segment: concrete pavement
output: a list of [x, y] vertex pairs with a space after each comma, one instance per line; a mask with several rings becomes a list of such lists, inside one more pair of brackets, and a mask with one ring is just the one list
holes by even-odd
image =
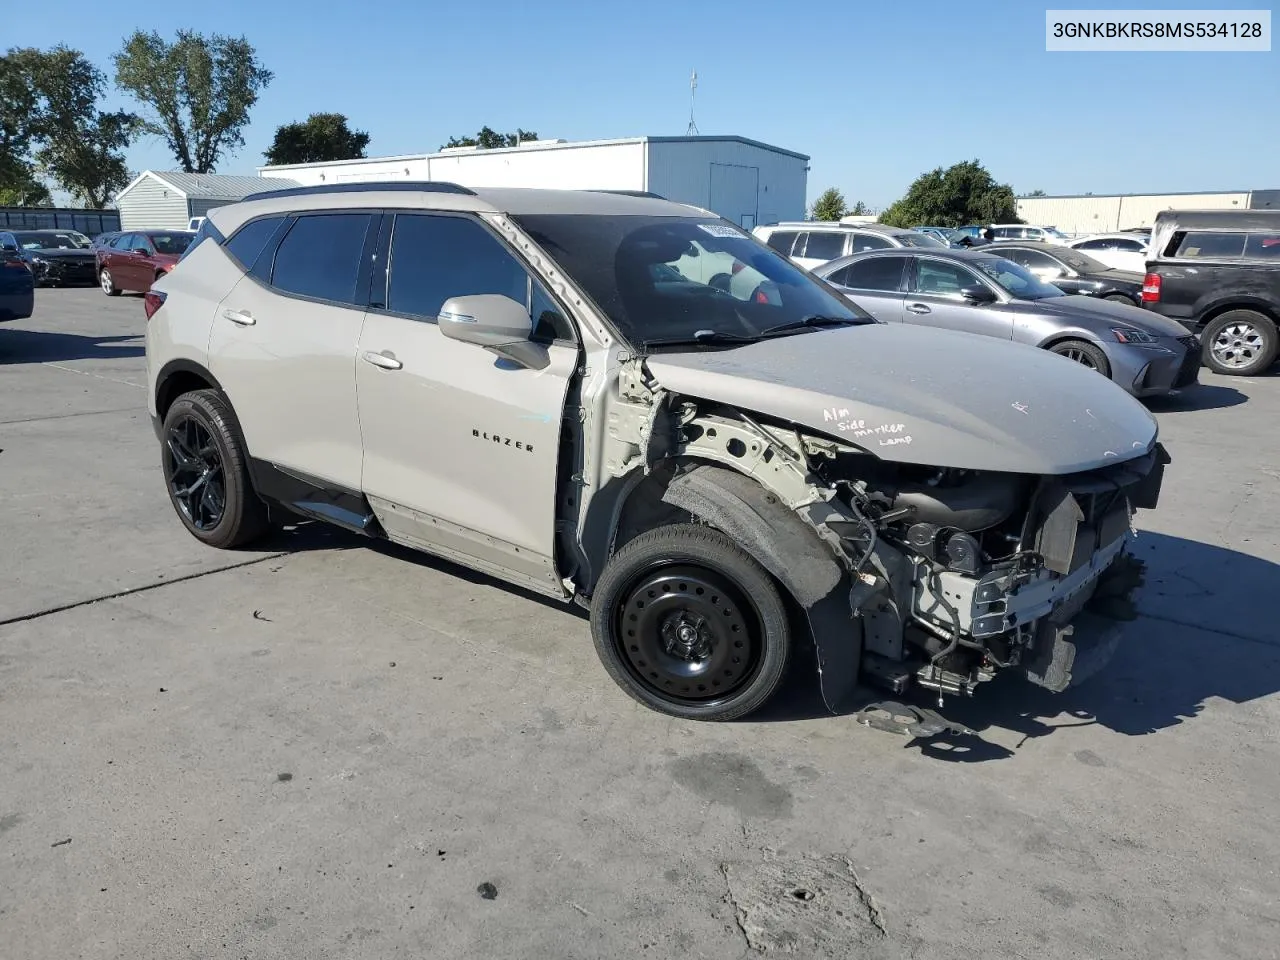
[[5, 958], [744, 957], [764, 950], [806, 957], [1276, 957], [1280, 951], [1280, 842], [1270, 825], [1280, 811], [1280, 637], [1269, 601], [1280, 592], [1279, 376], [1236, 381], [1206, 375], [1203, 388], [1155, 407], [1173, 459], [1159, 511], [1140, 515], [1148, 577], [1142, 613], [1108, 673], [1060, 698], [999, 680], [953, 711], [979, 738], [916, 744], [820, 712], [808, 673], [794, 675], [784, 700], [762, 717], [723, 726], [680, 722], [643, 710], [614, 687], [597, 663], [582, 616], [434, 560], [336, 534], [301, 530], [254, 554], [207, 551], [183, 532], [164, 496], [144, 403], [139, 299], [108, 300], [95, 290], [40, 290], [37, 317], [0, 328], [0, 784], [0, 940]]

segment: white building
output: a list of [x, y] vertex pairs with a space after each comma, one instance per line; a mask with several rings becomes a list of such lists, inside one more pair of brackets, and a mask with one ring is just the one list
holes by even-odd
[[1157, 213], [1170, 209], [1188, 210], [1257, 209], [1280, 206], [1280, 191], [1261, 190], [1255, 191], [1187, 193], [1148, 195], [1070, 195], [1017, 198], [1017, 215], [1023, 221], [1030, 224], [1053, 226], [1066, 233], [1079, 235], [1153, 226]]
[[[249, 194], [264, 189], [258, 177], [172, 172], [145, 171], [116, 195], [115, 204], [120, 214], [120, 228], [124, 230], [163, 229], [186, 229], [191, 218], [205, 216], [211, 208], [241, 200]], [[296, 186], [301, 184], [291, 183], [285, 185]]]
[[532, 141], [510, 148], [482, 149], [471, 147], [445, 149], [432, 154], [261, 167], [261, 177], [283, 177], [306, 186], [347, 181], [396, 180], [448, 181], [469, 187], [524, 187], [645, 191], [706, 208], [747, 228], [763, 223], [803, 219], [805, 214], [808, 156], [738, 136], [692, 136], [688, 137], [654, 137], [572, 142], [557, 140]]

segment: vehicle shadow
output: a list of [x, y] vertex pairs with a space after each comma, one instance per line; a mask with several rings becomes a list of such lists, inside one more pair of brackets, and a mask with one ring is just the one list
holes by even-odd
[[143, 357], [145, 349], [142, 334], [99, 336], [0, 328], [0, 365], [9, 365], [91, 359], [114, 359]]
[[1201, 383], [1174, 396], [1148, 397], [1145, 402], [1148, 408], [1155, 413], [1174, 413], [1228, 408], [1248, 402], [1248, 395], [1233, 387], [1214, 384]]
[[[976, 732], [971, 736], [951, 735], [903, 741], [928, 756], [952, 762], [981, 762], [1012, 757], [1017, 752], [983, 737], [983, 732], [1000, 730], [1022, 735], [1017, 744], [1072, 726], [1098, 725], [1127, 736], [1142, 736], [1196, 719], [1210, 698], [1243, 704], [1280, 692], [1280, 641], [1269, 604], [1280, 577], [1280, 564], [1232, 550], [1168, 535], [1142, 532], [1134, 553], [1147, 564], [1146, 583], [1137, 597], [1138, 618], [1129, 623], [1112, 660], [1092, 678], [1057, 695], [1035, 686], [1009, 670], [978, 690], [974, 698], [946, 697], [939, 714]], [[776, 722], [829, 715], [818, 693], [815, 670], [796, 670], [776, 701], [750, 719]], [[894, 698], [880, 691], [859, 688], [838, 713], [853, 714], [870, 702]], [[895, 698], [909, 704], [937, 709], [934, 697], [925, 690]]]
[[[872, 687], [857, 686], [834, 715], [853, 715], [869, 704], [889, 699], [936, 710], [947, 720], [973, 730], [972, 735], [945, 734], [930, 738], [902, 739], [903, 745], [938, 760], [973, 763], [1012, 758], [1021, 744], [1065, 728], [1097, 724], [1127, 736], [1142, 736], [1194, 720], [1211, 698], [1241, 705], [1280, 692], [1280, 638], [1273, 626], [1270, 598], [1280, 580], [1280, 564], [1233, 550], [1158, 533], [1142, 532], [1133, 550], [1146, 564], [1146, 583], [1137, 596], [1138, 618], [1128, 623], [1113, 659], [1092, 678], [1057, 695], [1031, 684], [1011, 670], [982, 687], [973, 698], [947, 697], [939, 710], [930, 691], [916, 690], [896, 698]], [[479, 585], [497, 587], [584, 621], [588, 611], [505, 583], [487, 575], [384, 540], [372, 540], [321, 523], [302, 521], [275, 532], [259, 549], [299, 551], [322, 549], [369, 549]], [[794, 634], [805, 639], [796, 645], [788, 675], [774, 699], [740, 723], [781, 723], [832, 717], [821, 695], [814, 649], [799, 621]], [[982, 735], [996, 731], [1020, 737], [1013, 750]], [[891, 737], [898, 735], [868, 731], [868, 735]]]

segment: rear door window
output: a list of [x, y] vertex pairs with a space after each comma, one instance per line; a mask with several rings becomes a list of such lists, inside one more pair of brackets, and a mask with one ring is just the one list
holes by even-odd
[[[251, 270], [272, 236], [284, 221], [284, 217], [268, 217], [252, 221], [241, 227], [225, 245], [224, 249], [247, 271]], [[209, 224], [207, 220], [201, 227], [202, 234]]]
[[366, 213], [314, 214], [301, 216], [281, 242], [276, 254], [271, 277], [271, 285], [284, 292], [310, 298], [354, 305], [366, 298], [357, 297], [357, 281], [361, 266], [361, 256], [372, 217]]
[[889, 292], [894, 292], [899, 289], [904, 269], [909, 258], [901, 255], [868, 258], [852, 264], [833, 275], [829, 280], [838, 285], [855, 289]]
[[768, 236], [767, 243], [768, 246], [785, 256], [791, 255], [792, 249], [796, 239], [799, 234], [795, 231], [775, 231]]
[[1187, 232], [1178, 247], [1176, 257], [1192, 259], [1237, 259], [1243, 256], [1247, 236], [1242, 233], [1218, 232]]
[[842, 231], [812, 231], [807, 233], [807, 241], [804, 245], [802, 254], [797, 250], [797, 255], [810, 259], [815, 259], [825, 261], [833, 260], [843, 255], [845, 246], [846, 234]]

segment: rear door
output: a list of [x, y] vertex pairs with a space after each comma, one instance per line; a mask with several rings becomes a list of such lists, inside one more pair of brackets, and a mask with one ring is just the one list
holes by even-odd
[[[401, 212], [389, 217], [379, 249], [389, 248], [386, 273], [375, 274], [373, 302], [359, 341], [355, 371], [363, 446], [363, 488], [385, 529], [395, 538], [506, 576], [516, 574], [531, 588], [558, 595], [563, 592], [554, 564], [556, 489], [560, 434], [567, 386], [577, 363], [578, 349], [567, 314], [525, 265], [480, 219], [462, 214]], [[437, 313], [449, 297], [498, 293], [525, 304], [535, 322], [534, 338], [545, 352], [546, 367], [532, 370], [473, 345], [444, 337], [437, 324]]]
[[993, 336], [1008, 340], [1013, 338], [1014, 312], [998, 303], [978, 304], [967, 301], [960, 292], [969, 287], [983, 287], [999, 295], [998, 291], [975, 271], [958, 262], [921, 256], [916, 261], [914, 274], [904, 304], [904, 321], [909, 323]]
[[846, 296], [881, 322], [894, 323], [903, 322], [905, 291], [904, 283], [910, 258], [906, 255], [884, 255], [861, 259], [837, 271], [826, 279]]
[[[250, 223], [227, 242], [229, 251], [245, 236], [241, 249], [260, 248], [253, 267], [218, 305], [209, 342], [210, 367], [235, 407], [250, 455], [277, 466], [303, 480], [350, 493], [360, 490], [362, 451], [355, 390], [355, 358], [368, 297], [368, 276], [380, 215], [367, 211], [306, 213], [290, 221], [263, 221], [257, 236], [248, 233]], [[271, 244], [264, 251], [262, 233], [272, 234]]]

